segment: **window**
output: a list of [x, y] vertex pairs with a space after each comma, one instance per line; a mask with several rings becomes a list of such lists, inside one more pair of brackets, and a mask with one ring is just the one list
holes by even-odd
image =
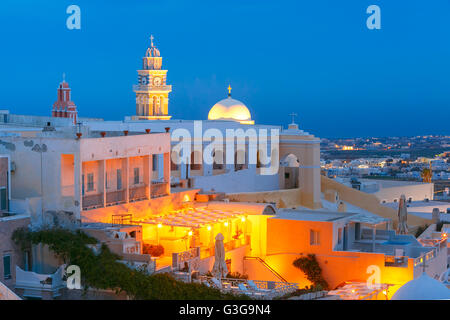
[[9, 254], [5, 254], [3, 257], [3, 270], [4, 270], [3, 274], [3, 278], [4, 280], [9, 279], [11, 279], [11, 255]]
[[122, 178], [121, 169], [117, 169], [117, 190], [121, 190], [122, 188]]
[[135, 185], [139, 184], [139, 168], [134, 168], [134, 183]]
[[179, 164], [180, 160], [177, 152], [173, 151], [171, 155], [171, 171], [178, 171], [179, 169]]
[[285, 172], [285, 179], [289, 179], [290, 175], [288, 172]]
[[89, 192], [94, 190], [94, 177], [93, 173], [89, 173], [87, 176], [87, 191]]
[[106, 189], [110, 188], [108, 186], [108, 174], [109, 173], [105, 172], [105, 189]]
[[23, 252], [24, 256], [24, 270], [27, 271], [31, 271], [31, 267], [30, 262], [31, 261], [30, 256], [30, 251], [27, 250]]
[[201, 170], [202, 168], [202, 163], [201, 165], [202, 160], [201, 157], [201, 153], [197, 151], [195, 151], [191, 153], [191, 157], [190, 170], [194, 171]]
[[343, 230], [344, 229], [340, 228], [338, 230], [338, 244], [342, 244], [342, 234]]
[[310, 245], [319, 245], [320, 243], [320, 231], [310, 230]]
[[83, 173], [82, 175], [82, 193], [83, 197], [85, 193], [85, 177]]
[[0, 210], [8, 210], [7, 203], [8, 205], [8, 198], [7, 191], [6, 187], [2, 187], [1, 189], [0, 187]]
[[158, 155], [154, 155], [156, 154], [152, 155], [152, 165], [153, 171], [158, 171]]

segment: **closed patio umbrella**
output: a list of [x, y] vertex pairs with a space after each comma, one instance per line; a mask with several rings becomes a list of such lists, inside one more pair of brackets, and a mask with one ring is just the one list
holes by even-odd
[[220, 233], [218, 233], [215, 238], [215, 260], [212, 272], [212, 274], [219, 278], [219, 279], [225, 277], [228, 272], [227, 266], [225, 260], [225, 251], [223, 242], [224, 238], [224, 236]]
[[399, 203], [398, 212], [398, 220], [397, 233], [400, 234], [407, 234], [408, 232], [407, 217], [407, 210], [406, 199], [405, 195], [401, 195]]

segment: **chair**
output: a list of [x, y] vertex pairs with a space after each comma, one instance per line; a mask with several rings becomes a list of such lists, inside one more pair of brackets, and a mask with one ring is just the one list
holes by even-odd
[[215, 286], [219, 289], [222, 289], [222, 285], [220, 281], [217, 279], [213, 277], [211, 280]]
[[247, 295], [252, 295], [252, 291], [251, 293], [243, 283], [239, 283], [238, 286], [238, 287], [242, 292], [243, 293]]

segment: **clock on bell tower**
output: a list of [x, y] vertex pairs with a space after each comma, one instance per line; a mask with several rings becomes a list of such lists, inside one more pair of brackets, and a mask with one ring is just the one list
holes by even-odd
[[167, 70], [162, 70], [162, 58], [160, 55], [160, 51], [155, 47], [153, 42], [154, 38], [152, 35], [150, 38], [151, 42], [150, 46], [147, 50], [145, 55], [143, 58], [143, 65], [141, 70], [138, 70], [138, 84], [133, 86], [133, 89], [136, 95], [136, 118], [141, 119], [154, 120], [152, 119], [167, 120], [171, 118], [168, 114], [168, 106], [169, 100], [168, 95], [172, 90], [172, 86], [166, 84]]

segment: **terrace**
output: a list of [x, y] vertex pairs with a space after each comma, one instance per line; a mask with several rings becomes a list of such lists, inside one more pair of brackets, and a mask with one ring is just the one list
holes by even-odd
[[164, 250], [164, 255], [157, 260], [158, 267], [163, 267], [163, 265], [184, 266], [184, 262], [197, 258], [202, 259], [214, 256], [215, 251], [214, 246], [214, 237], [217, 233], [221, 233], [225, 236], [224, 245], [226, 251], [237, 249], [250, 244], [250, 234], [247, 233], [247, 214], [241, 211], [221, 209], [213, 209], [205, 207], [190, 207], [180, 210], [172, 211], [167, 214], [139, 220], [133, 221], [133, 223], [142, 225], [145, 237], [144, 242], [150, 244], [163, 246]]

